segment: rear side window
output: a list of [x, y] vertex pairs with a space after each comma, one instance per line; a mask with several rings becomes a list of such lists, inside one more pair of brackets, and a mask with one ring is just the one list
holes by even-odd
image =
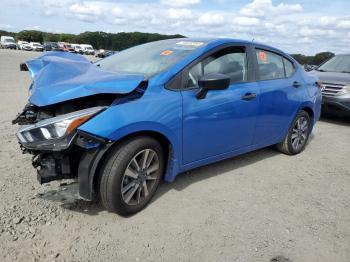
[[285, 58], [283, 58], [283, 60], [285, 68], [286, 77], [288, 78], [294, 74], [295, 70], [294, 64], [292, 62]]
[[272, 52], [266, 51], [267, 50], [256, 49], [256, 54], [258, 62], [258, 71], [259, 79], [262, 80], [269, 80], [283, 78], [285, 77], [285, 73], [283, 59], [285, 59], [281, 56]]

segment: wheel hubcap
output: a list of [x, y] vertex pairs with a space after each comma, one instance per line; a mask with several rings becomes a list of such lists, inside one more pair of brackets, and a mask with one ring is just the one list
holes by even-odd
[[157, 172], [159, 169], [159, 160], [157, 155], [155, 151], [151, 149], [144, 149], [136, 154], [129, 163], [124, 173], [122, 181], [121, 191], [123, 199], [127, 205], [134, 205], [138, 204], [148, 196], [153, 189], [155, 185], [158, 176]]
[[293, 128], [292, 133], [291, 139], [292, 145], [295, 150], [300, 150], [305, 144], [307, 140], [308, 135], [308, 131], [309, 127], [307, 118], [303, 117], [300, 117], [296, 122]]

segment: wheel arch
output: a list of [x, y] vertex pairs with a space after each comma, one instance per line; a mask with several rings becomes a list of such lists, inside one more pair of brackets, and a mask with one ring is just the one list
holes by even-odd
[[314, 113], [313, 109], [309, 106], [305, 106], [300, 109], [301, 110], [302, 110], [306, 112], [306, 114], [307, 112], [313, 124], [314, 120]]
[[[142, 136], [148, 136], [153, 138], [159, 142], [164, 150], [165, 164], [165, 172], [163, 178], [164, 180], [169, 182], [173, 181], [178, 171], [178, 157], [177, 146], [174, 141], [165, 134], [157, 130], [147, 129], [149, 130], [135, 130], [127, 133], [115, 140], [108, 143], [102, 148], [96, 149], [93, 153], [87, 152], [82, 158], [83, 163], [79, 165], [79, 170], [78, 174], [79, 182], [79, 193], [82, 198], [89, 200], [93, 200], [98, 190], [99, 180], [103, 166], [105, 163], [109, 152], [124, 142], [130, 139]], [[80, 165], [82, 166], [80, 171]]]

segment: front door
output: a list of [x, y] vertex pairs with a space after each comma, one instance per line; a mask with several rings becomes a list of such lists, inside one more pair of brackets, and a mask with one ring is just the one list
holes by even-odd
[[[187, 78], [186, 81], [187, 89], [182, 90], [183, 102], [183, 164], [188, 164], [196, 161], [226, 153], [251, 145], [253, 141], [255, 125], [259, 105], [258, 100], [258, 86], [256, 82], [248, 82], [248, 61], [245, 47], [226, 47], [201, 60], [185, 72]], [[217, 90], [209, 91], [204, 99], [197, 99], [196, 96], [198, 89], [197, 83], [199, 78], [206, 74], [215, 72], [224, 74], [230, 77], [231, 81], [229, 88], [225, 90]]]

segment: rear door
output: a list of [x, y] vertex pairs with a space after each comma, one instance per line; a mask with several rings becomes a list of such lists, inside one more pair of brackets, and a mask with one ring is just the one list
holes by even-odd
[[[184, 84], [185, 88], [182, 90], [183, 102], [183, 162], [186, 164], [212, 157], [246, 147], [252, 144], [254, 135], [255, 122], [258, 111], [258, 86], [256, 82], [252, 81], [253, 74], [251, 60], [251, 52], [249, 46], [231, 46], [222, 48], [192, 64], [183, 74]], [[220, 73], [229, 76], [231, 80], [229, 88], [225, 90], [215, 90], [209, 91], [204, 99], [197, 99], [196, 94], [198, 91], [198, 80], [204, 75], [209, 73]]]
[[281, 139], [288, 128], [298, 106], [299, 102], [298, 98], [300, 93], [302, 84], [295, 73], [296, 71], [296, 64], [277, 52], [260, 48], [255, 49], [257, 79], [260, 91], [259, 103], [259, 115], [256, 124], [256, 132], [254, 140], [254, 144], [261, 144], [263, 145], [276, 143]]

